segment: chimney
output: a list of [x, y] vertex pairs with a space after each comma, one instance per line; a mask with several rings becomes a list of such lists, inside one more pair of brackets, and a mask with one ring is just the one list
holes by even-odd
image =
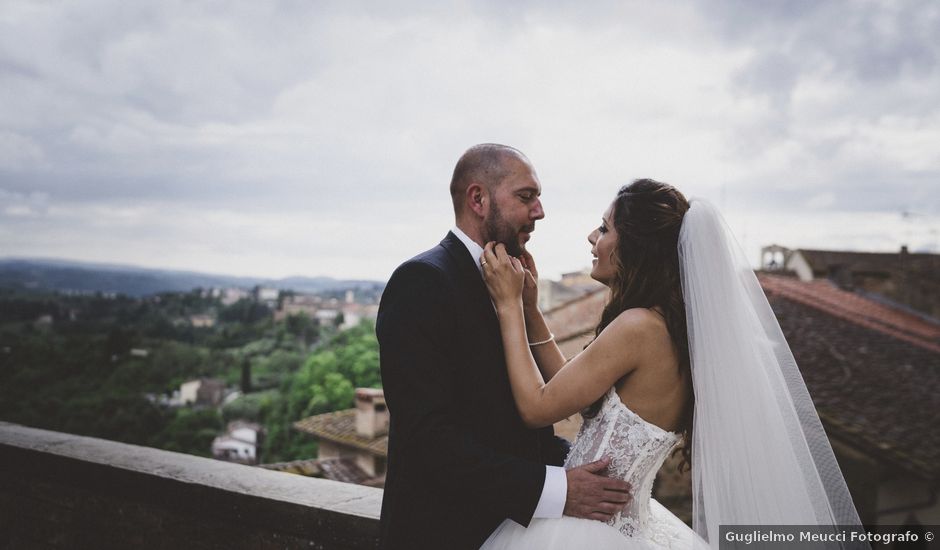
[[902, 245], [899, 254], [897, 283], [896, 284], [900, 300], [908, 305], [914, 303], [914, 289], [911, 283], [911, 270], [909, 254], [909, 250], [907, 245]]
[[364, 388], [357, 388], [356, 393], [356, 429], [358, 434], [364, 437], [371, 438], [379, 437], [388, 433], [389, 417], [384, 397], [384, 391], [380, 389]]

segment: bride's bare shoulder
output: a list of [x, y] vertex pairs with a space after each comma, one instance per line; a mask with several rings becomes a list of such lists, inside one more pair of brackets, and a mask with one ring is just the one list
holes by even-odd
[[661, 315], [651, 309], [638, 307], [625, 310], [618, 315], [610, 324], [608, 328], [612, 327], [618, 331], [653, 331], [660, 330], [665, 326], [663, 318]]
[[664, 336], [668, 338], [668, 330], [661, 315], [647, 308], [632, 308], [621, 312], [602, 332], [598, 339], [607, 340], [611, 345], [632, 347], [643, 346], [655, 343]]

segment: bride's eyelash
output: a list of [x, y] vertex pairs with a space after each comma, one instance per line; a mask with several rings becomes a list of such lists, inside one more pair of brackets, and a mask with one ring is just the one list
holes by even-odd
[[598, 227], [598, 231], [601, 233], [606, 233], [607, 231], [607, 230], [606, 226], [602, 224]]

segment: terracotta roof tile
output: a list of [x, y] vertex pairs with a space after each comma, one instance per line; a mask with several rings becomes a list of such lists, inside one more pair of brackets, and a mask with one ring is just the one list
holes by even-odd
[[318, 461], [323, 472], [323, 478], [347, 483], [362, 484], [372, 478], [357, 465], [354, 457], [336, 457], [338, 458], [322, 459]]
[[342, 482], [359, 484], [376, 487], [383, 487], [385, 479], [385, 474], [375, 477], [371, 477], [357, 465], [355, 457], [343, 456], [325, 459], [308, 459], [259, 465], [261, 468], [312, 477], [324, 478]]
[[356, 409], [349, 409], [309, 417], [293, 423], [293, 427], [298, 430], [315, 436], [324, 439], [352, 447], [365, 450], [379, 456], [387, 456], [388, 437], [385, 435], [371, 439], [358, 434], [356, 430]]
[[779, 295], [826, 312], [835, 316], [890, 335], [903, 340], [940, 352], [940, 324], [925, 317], [883, 304], [861, 295], [840, 289], [827, 280], [816, 280], [805, 282], [786, 277], [763, 274], [759, 274], [759, 280], [767, 295]]
[[318, 459], [304, 459], [292, 461], [257, 465], [259, 467], [265, 469], [313, 477], [321, 477], [323, 473]]
[[860, 323], [779, 294], [770, 294], [769, 298], [817, 409], [830, 434], [874, 456], [883, 458], [927, 479], [940, 478], [940, 432], [936, 428], [936, 415], [940, 407], [940, 353], [929, 346], [914, 343], [892, 331], [872, 327], [873, 323]]

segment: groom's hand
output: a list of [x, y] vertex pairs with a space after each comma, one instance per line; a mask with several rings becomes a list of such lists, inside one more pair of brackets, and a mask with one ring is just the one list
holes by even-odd
[[632, 498], [630, 494], [631, 486], [626, 482], [609, 478], [601, 474], [609, 466], [610, 458], [605, 458], [567, 471], [567, 495], [564, 510], [564, 515], [606, 521], [623, 508]]

